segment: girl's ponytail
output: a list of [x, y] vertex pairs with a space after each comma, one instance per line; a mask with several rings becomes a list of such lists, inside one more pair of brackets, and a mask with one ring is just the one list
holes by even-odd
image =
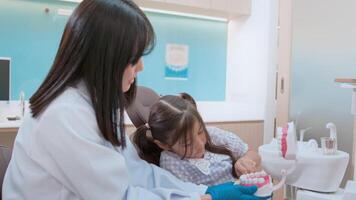
[[139, 127], [134, 133], [133, 138], [133, 142], [135, 145], [137, 149], [139, 155], [142, 159], [147, 161], [148, 162], [156, 165], [159, 166], [160, 160], [160, 155], [163, 150], [154, 143], [151, 131], [149, 126], [146, 122], [146, 124]]

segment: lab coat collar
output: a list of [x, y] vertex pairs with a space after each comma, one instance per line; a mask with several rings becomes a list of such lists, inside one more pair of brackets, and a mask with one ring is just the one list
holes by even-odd
[[84, 80], [81, 80], [73, 87], [78, 90], [79, 94], [89, 103], [91, 104], [91, 100], [89, 92], [85, 83]]

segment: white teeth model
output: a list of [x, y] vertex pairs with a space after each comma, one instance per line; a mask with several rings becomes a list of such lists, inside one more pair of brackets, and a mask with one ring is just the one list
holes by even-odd
[[259, 172], [252, 173], [248, 174], [245, 174], [240, 176], [240, 184], [246, 186], [255, 185], [259, 188], [258, 189], [255, 194], [256, 196], [261, 197], [268, 198], [272, 195], [273, 191], [274, 191], [278, 189], [284, 185], [285, 177], [284, 180], [275, 186], [273, 186], [271, 178], [265, 171], [261, 171]]

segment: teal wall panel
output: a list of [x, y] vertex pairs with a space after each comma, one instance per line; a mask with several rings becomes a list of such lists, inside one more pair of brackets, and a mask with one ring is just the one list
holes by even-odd
[[[144, 57], [145, 69], [138, 77], [138, 83], [152, 88], [162, 94], [182, 92], [182, 91], [191, 93], [197, 100], [218, 101], [224, 101], [225, 97], [227, 40], [227, 23], [215, 21], [161, 14], [147, 12], [147, 14], [155, 29], [157, 37], [157, 43], [153, 52], [149, 55]], [[69, 17], [57, 15], [57, 9], [61, 8], [68, 9], [73, 9], [77, 4], [50, 0], [0, 0], [0, 57], [11, 57], [12, 61], [12, 99], [18, 99], [18, 95], [21, 90], [25, 91], [27, 99], [33, 94], [43, 80], [49, 69], [53, 61], [66, 22]], [[168, 43], [189, 45], [188, 80], [169, 80], [164, 78], [165, 70], [165, 50]], [[51, 10], [47, 15], [43, 10], [47, 7]]]

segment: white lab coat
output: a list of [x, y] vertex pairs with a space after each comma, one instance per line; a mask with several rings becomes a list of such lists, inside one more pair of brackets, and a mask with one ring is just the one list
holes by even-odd
[[81, 199], [88, 200], [117, 200], [121, 199], [136, 200], [142, 200], [165, 199], [169, 200], [186, 199], [199, 199], [199, 196], [205, 193], [207, 187], [203, 185], [197, 185], [182, 182], [166, 171], [140, 159], [131, 142], [127, 139], [128, 147], [124, 150], [114, 147], [100, 136], [94, 112], [87, 93], [83, 84], [79, 83], [76, 87], [70, 87], [51, 103], [43, 113], [36, 119], [32, 118], [30, 114], [27, 114], [16, 138], [12, 158], [6, 173], [3, 186], [3, 200], [77, 200]]

